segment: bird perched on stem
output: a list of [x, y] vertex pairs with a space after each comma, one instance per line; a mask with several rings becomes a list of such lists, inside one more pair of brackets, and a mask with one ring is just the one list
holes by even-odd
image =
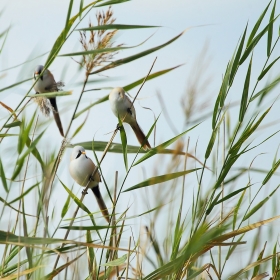
[[107, 222], [109, 222], [109, 214], [107, 208], [100, 192], [99, 185], [101, 181], [100, 175], [97, 170], [94, 175], [92, 175], [96, 167], [92, 160], [87, 157], [85, 150], [82, 146], [75, 146], [72, 151], [70, 161], [69, 169], [71, 177], [80, 185], [86, 187], [89, 183], [89, 188], [93, 191], [100, 209]]
[[145, 135], [137, 122], [136, 117], [136, 113], [133, 104], [129, 98], [125, 93], [124, 89], [120, 87], [116, 87], [111, 91], [109, 95], [109, 99], [111, 106], [111, 108], [114, 114], [121, 119], [121, 121], [129, 124], [133, 130], [139, 142], [142, 146], [144, 150], [147, 150], [151, 148], [151, 147]]
[[[44, 93], [59, 91], [58, 87], [63, 85], [64, 84], [60, 82], [58, 83], [57, 84], [51, 72], [47, 69], [46, 68], [41, 76], [41, 74], [45, 66], [39, 65], [35, 68], [34, 75], [34, 81], [38, 80], [34, 86], [34, 90], [35, 90], [37, 94]], [[62, 126], [57, 106], [56, 101], [56, 97], [52, 97], [48, 98], [38, 96], [34, 99], [38, 104], [41, 110], [45, 115], [49, 116], [50, 109], [53, 112], [54, 118], [58, 128], [62, 137], [64, 137], [63, 127]], [[49, 104], [50, 102], [51, 106]]]

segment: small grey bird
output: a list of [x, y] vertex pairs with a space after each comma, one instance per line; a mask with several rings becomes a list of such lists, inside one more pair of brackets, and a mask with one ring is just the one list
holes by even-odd
[[110, 105], [111, 103], [111, 108], [116, 117], [118, 117], [124, 122], [129, 124], [133, 130], [140, 144], [143, 145], [143, 149], [146, 150], [150, 149], [151, 147], [145, 135], [137, 122], [135, 109], [131, 101], [125, 93], [124, 89], [120, 87], [116, 87], [110, 92], [109, 97]]
[[[43, 93], [58, 91], [58, 85], [55, 80], [51, 72], [50, 72], [47, 68], [34, 86], [34, 89], [38, 94]], [[51, 107], [54, 117], [56, 123], [62, 137], [64, 137], [63, 127], [62, 126], [57, 106], [55, 97], [50, 97], [48, 99], [51, 105]], [[44, 66], [40, 65], [39, 65], [35, 68], [34, 75], [34, 82], [38, 78], [43, 70]], [[48, 111], [46, 113], [48, 116]]]
[[89, 187], [93, 192], [95, 196], [100, 209], [107, 222], [109, 222], [109, 214], [106, 206], [99, 189], [99, 184], [101, 180], [98, 170], [92, 178], [92, 174], [96, 166], [91, 159], [87, 157], [85, 150], [82, 146], [75, 146], [72, 151], [70, 161], [69, 169], [71, 177], [80, 185], [85, 187], [90, 179]]

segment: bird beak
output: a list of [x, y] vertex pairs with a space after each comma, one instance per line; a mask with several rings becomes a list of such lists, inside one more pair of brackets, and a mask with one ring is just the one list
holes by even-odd
[[82, 154], [86, 155], [86, 153], [84, 151], [80, 153], [82, 153]]
[[[34, 79], [37, 79], [39, 77], [40, 73], [39, 72], [35, 72], [34, 75]], [[42, 80], [43, 80], [43, 77], [39, 78]]]

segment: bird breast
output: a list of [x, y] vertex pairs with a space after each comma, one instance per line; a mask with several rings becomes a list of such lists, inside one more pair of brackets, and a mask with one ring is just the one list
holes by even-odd
[[[86, 186], [90, 177], [92, 174], [95, 168], [95, 166], [92, 161], [88, 158], [82, 157], [77, 158], [79, 159], [75, 159], [70, 162], [70, 173], [72, 177], [78, 184], [82, 186]], [[89, 187], [93, 187], [98, 185], [100, 180], [100, 177], [97, 171], [94, 177], [94, 181], [91, 181]]]

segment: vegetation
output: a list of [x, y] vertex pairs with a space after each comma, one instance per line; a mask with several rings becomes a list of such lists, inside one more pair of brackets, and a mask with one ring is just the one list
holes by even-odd
[[[166, 47], [181, 37], [185, 31], [165, 42], [146, 50], [116, 60], [116, 54], [127, 50], [126, 42], [116, 43], [116, 36], [119, 31], [159, 28], [156, 26], [119, 24], [113, 15], [113, 6], [126, 0], [98, 0], [85, 6], [80, 0], [80, 12], [73, 15], [71, 0], [69, 4], [65, 27], [54, 43], [45, 63], [47, 69], [59, 57], [76, 60], [85, 74], [77, 101], [70, 106], [71, 114], [64, 139], [57, 153], [46, 152], [47, 147], [39, 144], [49, 136], [45, 133], [46, 123], [40, 123], [38, 110], [28, 115], [26, 109], [30, 100], [36, 99], [41, 110], [47, 110], [46, 96], [60, 96], [67, 99], [72, 91], [60, 91], [38, 96], [32, 95], [33, 85], [15, 109], [0, 101], [1, 108], [7, 112], [0, 124], [1, 221], [6, 221], [9, 215], [9, 224], [1, 223], [0, 239], [2, 255], [0, 273], [2, 279], [136, 279], [262, 279], [268, 276], [272, 279], [280, 279], [280, 268], [278, 230], [273, 222], [277, 219], [278, 168], [280, 164], [278, 157], [278, 145], [274, 146], [275, 154], [269, 167], [255, 164], [255, 158], [261, 154], [263, 145], [269, 142], [272, 146], [280, 131], [266, 121], [267, 117], [278, 103], [275, 91], [280, 81], [280, 77], [271, 78], [271, 71], [276, 67], [279, 57], [279, 37], [276, 11], [276, 1], [268, 3], [257, 21], [246, 25], [225, 70], [220, 87], [210, 112], [204, 112], [199, 119], [190, 122], [198, 96], [196, 89], [189, 90], [183, 103], [186, 116], [186, 130], [146, 152], [141, 147], [128, 145], [125, 130], [122, 125], [114, 131], [109, 142], [85, 139], [84, 143], [75, 143], [73, 138], [82, 132], [85, 124], [91, 120], [86, 115], [90, 109], [108, 101], [108, 95], [82, 109], [79, 107], [90, 77], [128, 63], [137, 64], [137, 60]], [[112, 204], [110, 224], [100, 219], [101, 213], [92, 213], [84, 201], [85, 191], [80, 197], [59, 177], [58, 169], [63, 161], [68, 161], [63, 152], [77, 144], [81, 145], [86, 149], [93, 152], [93, 160], [98, 163], [104, 187], [107, 191], [107, 205]], [[137, 206], [133, 203], [121, 212], [122, 196], [128, 192], [136, 193], [149, 188], [156, 200], [147, 212], [132, 216], [130, 210]], [[113, 171], [115, 184], [111, 188], [102, 174], [102, 162], [109, 153], [123, 154], [123, 167], [127, 171], [123, 178]], [[188, 135], [200, 126], [202, 121], [211, 119], [211, 133], [202, 135], [207, 142], [203, 161], [197, 158], [195, 151], [191, 151]], [[156, 160], [154, 176], [142, 180], [134, 179], [134, 185], [129, 187], [125, 184], [133, 169], [138, 169], [147, 164], [148, 159], [157, 157], [167, 164], [158, 168]], [[123, 88], [128, 91], [138, 86], [137, 98], [146, 82], [175, 70], [180, 65], [154, 72], [152, 64], [147, 66], [147, 76], [132, 82]], [[80, 51], [64, 54], [60, 50], [75, 31], [80, 31]], [[254, 69], [254, 53], [258, 48], [261, 40], [267, 40], [262, 69]], [[62, 207], [58, 217], [57, 209], [52, 207], [51, 201], [57, 197], [57, 187], [64, 189], [64, 197], [59, 198]], [[230, 104], [229, 95], [242, 82], [241, 97], [237, 104]], [[88, 27], [81, 26], [81, 21], [97, 8], [96, 21], [90, 22]], [[155, 118], [146, 137], [151, 137], [155, 132], [160, 115]], [[147, 216], [148, 226], [139, 226], [137, 218]], [[0, 92], [21, 86], [24, 80], [3, 88]], [[0, 36], [2, 43], [0, 51], [5, 48], [6, 29]], [[20, 196], [10, 199], [14, 191], [20, 185]], [[13, 158], [6, 158], [6, 151], [15, 151]], [[116, 143], [115, 135], [121, 133], [121, 143]], [[271, 214], [270, 218], [262, 219], [265, 211]], [[195, 168], [188, 168], [190, 161], [195, 162]], [[262, 182], [256, 181], [256, 175], [261, 176]], [[243, 262], [238, 262], [241, 249]], [[194, 183], [188, 178], [195, 174]], [[30, 213], [29, 203], [35, 205]], [[79, 120], [79, 125], [74, 126], [74, 120]], [[241, 67], [246, 68], [244, 76]], [[163, 114], [168, 114], [163, 106]], [[204, 149], [198, 145], [196, 149]], [[260, 229], [266, 232], [261, 234]]]

